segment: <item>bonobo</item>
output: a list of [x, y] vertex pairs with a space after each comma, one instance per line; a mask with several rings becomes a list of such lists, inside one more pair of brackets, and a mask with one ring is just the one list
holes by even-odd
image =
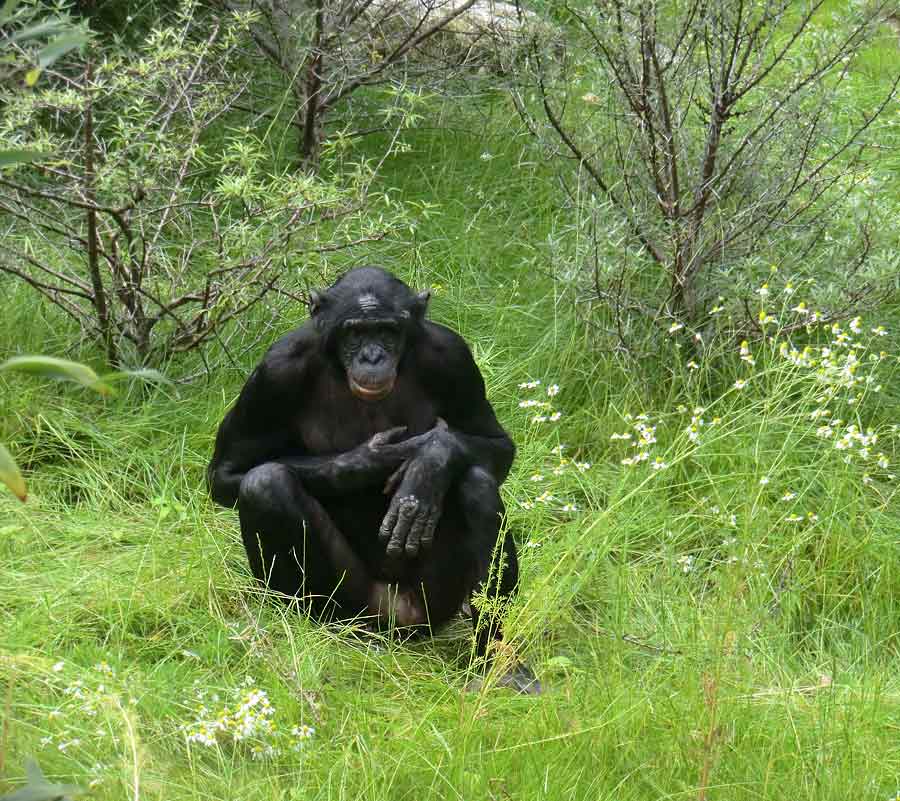
[[[508, 473], [516, 451], [486, 397], [483, 379], [464, 340], [454, 331], [425, 319], [429, 292], [415, 294], [404, 282], [378, 267], [362, 267], [347, 272], [327, 291], [310, 293], [310, 320], [277, 341], [252, 373], [218, 431], [208, 477], [212, 498], [222, 505], [238, 507], [242, 538], [254, 576], [272, 590], [299, 599], [314, 616], [348, 619], [366, 615], [379, 625], [414, 630], [434, 629], [451, 619], [474, 590], [485, 589], [488, 597], [507, 598], [517, 586], [518, 568], [514, 543], [507, 533], [497, 547], [503, 508], [498, 489]], [[477, 653], [484, 656], [491, 640], [503, 638], [498, 615], [472, 607]], [[519, 664], [502, 682], [525, 692], [540, 690], [531, 670]]]

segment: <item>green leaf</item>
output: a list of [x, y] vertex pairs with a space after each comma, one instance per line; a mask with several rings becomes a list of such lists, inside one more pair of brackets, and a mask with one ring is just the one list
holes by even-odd
[[158, 371], [153, 369], [145, 368], [143, 369], [124, 369], [102, 375], [99, 379], [105, 383], [116, 383], [130, 378], [134, 378], [151, 383], [172, 385], [175, 383]]
[[31, 162], [46, 159], [48, 154], [37, 151], [26, 150], [22, 149], [10, 149], [6, 150], [0, 150], [0, 168], [13, 164]]
[[72, 22], [63, 18], [56, 17], [37, 24], [26, 27], [9, 36], [8, 42], [21, 42], [30, 39], [45, 36], [64, 33], [71, 30], [75, 27]]
[[82, 46], [89, 40], [84, 32], [79, 30], [76, 30], [71, 32], [65, 33], [55, 38], [41, 49], [38, 54], [38, 63], [41, 68], [46, 68], [51, 65], [57, 60], [71, 50]]
[[35, 67], [28, 71], [25, 76], [25, 82], [26, 86], [33, 87], [39, 78], [41, 73], [41, 67]]
[[84, 793], [77, 785], [69, 785], [53, 784], [48, 782], [41, 769], [35, 760], [30, 758], [26, 760], [25, 768], [28, 783], [23, 787], [9, 794], [0, 796], [0, 801], [70, 801], [70, 796]]
[[7, 0], [2, 9], [0, 9], [0, 25], [4, 24], [12, 18], [21, 0]]
[[27, 491], [25, 483], [18, 466], [9, 452], [1, 442], [0, 445], [0, 481], [8, 487], [23, 503], [27, 497]]
[[9, 370], [16, 370], [61, 380], [73, 381], [104, 395], [112, 393], [112, 388], [102, 381], [96, 373], [88, 366], [80, 363], [53, 357], [41, 356], [22, 356], [11, 358], [0, 364], [0, 371]]

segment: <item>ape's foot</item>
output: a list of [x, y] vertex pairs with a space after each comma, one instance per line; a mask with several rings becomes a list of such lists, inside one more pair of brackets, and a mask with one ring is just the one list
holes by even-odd
[[[499, 677], [495, 686], [512, 689], [521, 694], [538, 695], [542, 693], [542, 686], [533, 672], [527, 665], [520, 663]], [[484, 685], [485, 681], [483, 677], [476, 677], [468, 682], [465, 688], [465, 692], [480, 692]]]

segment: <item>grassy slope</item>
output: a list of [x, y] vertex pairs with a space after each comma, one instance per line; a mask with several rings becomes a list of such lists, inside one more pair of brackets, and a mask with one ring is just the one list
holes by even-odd
[[[469, 672], [469, 647], [463, 623], [431, 642], [404, 645], [315, 626], [276, 605], [259, 603], [248, 580], [234, 514], [212, 507], [201, 485], [214, 427], [240, 384], [240, 370], [221, 374], [212, 385], [120, 397], [106, 405], [66, 388], [47, 389], [20, 378], [3, 391], [7, 410], [21, 410], [20, 422], [9, 426], [32, 473], [33, 498], [26, 508], [0, 495], [0, 675], [6, 687], [0, 782], [20, 776], [24, 755], [37, 754], [47, 774], [93, 786], [96, 799], [652, 799], [885, 799], [896, 790], [900, 772], [898, 634], [900, 604], [898, 516], [890, 484], [864, 488], [858, 472], [810, 438], [805, 418], [807, 384], [790, 382], [775, 368], [751, 395], [725, 391], [732, 377], [710, 376], [703, 389], [655, 376], [651, 367], [633, 378], [609, 356], [592, 352], [544, 273], [540, 245], [553, 229], [552, 183], [512, 128], [499, 128], [481, 142], [467, 129], [409, 133], [412, 151], [389, 164], [390, 180], [406, 197], [441, 198], [439, 213], [421, 223], [414, 248], [389, 254], [390, 264], [418, 284], [439, 283], [432, 314], [460, 329], [472, 342], [498, 412], [521, 446], [516, 468], [506, 488], [511, 523], [523, 548], [523, 589], [510, 617], [514, 638], [547, 685], [541, 698], [517, 698], [502, 691], [462, 694]], [[219, 708], [248, 677], [271, 698], [282, 754], [256, 761], [246, 747], [186, 745], [183, 727], [194, 721], [199, 691], [210, 708]], [[5, 304], [0, 337], [43, 352], [61, 351], [67, 332], [54, 339], [55, 319], [40, 320], [27, 296], [14, 288]], [[624, 430], [623, 413], [652, 412], [667, 471], [625, 470], [618, 462], [627, 451], [608, 437]], [[532, 378], [560, 384], [560, 424], [529, 425], [517, 384]], [[707, 415], [723, 418], [694, 453], [678, 438], [695, 404], [713, 400]], [[592, 468], [554, 476], [551, 449], [562, 441]], [[546, 490], [581, 507], [579, 513], [562, 513], [559, 502], [522, 508]], [[297, 751], [290, 749], [290, 728], [303, 723], [316, 729]], [[786, 515], [815, 510], [818, 524], [788, 525]], [[799, 496], [789, 503], [778, 500], [789, 489]]]

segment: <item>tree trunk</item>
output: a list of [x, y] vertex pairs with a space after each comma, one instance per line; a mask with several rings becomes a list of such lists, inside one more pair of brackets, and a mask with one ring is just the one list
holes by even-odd
[[305, 101], [303, 126], [300, 143], [300, 155], [303, 166], [310, 171], [315, 171], [318, 165], [322, 131], [321, 116], [322, 65], [323, 61], [321, 46], [323, 36], [324, 16], [324, 0], [316, 0], [315, 5], [313, 46], [309, 58], [305, 83], [304, 97]]
[[117, 366], [118, 362], [117, 344], [110, 316], [106, 293], [100, 270], [97, 225], [96, 196], [94, 163], [95, 147], [94, 149], [91, 85], [93, 77], [93, 61], [89, 58], [86, 69], [86, 83], [88, 95], [85, 107], [84, 129], [85, 133], [84, 154], [84, 188], [85, 198], [90, 207], [86, 211], [88, 250], [88, 269], [92, 287], [93, 303], [97, 317], [100, 337], [110, 366]]

